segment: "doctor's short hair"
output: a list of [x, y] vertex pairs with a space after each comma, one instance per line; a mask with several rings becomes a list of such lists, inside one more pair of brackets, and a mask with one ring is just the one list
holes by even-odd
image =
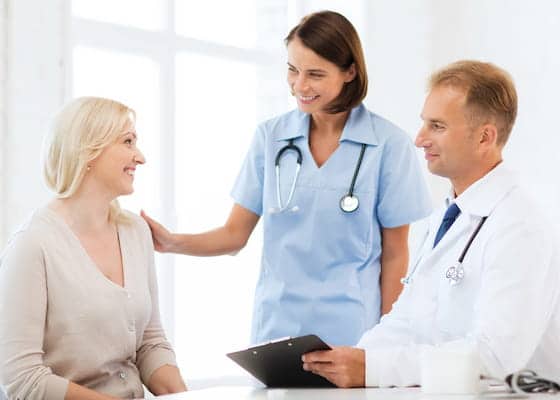
[[429, 91], [436, 87], [449, 85], [466, 91], [466, 105], [467, 117], [470, 121], [472, 127], [476, 127], [486, 123], [495, 123], [498, 133], [497, 143], [504, 146], [508, 139], [516, 119], [518, 99], [514, 83], [509, 73], [503, 69], [491, 63], [482, 62], [473, 60], [460, 60], [438, 70], [429, 79], [428, 87]]
[[[88, 171], [88, 164], [97, 158], [107, 146], [115, 142], [135, 118], [135, 111], [118, 101], [96, 97], [80, 97], [71, 101], [62, 108], [54, 119], [51, 129], [43, 144], [43, 173], [47, 186], [55, 193], [58, 198], [67, 198], [76, 193]], [[122, 213], [118, 202], [115, 198], [111, 203], [109, 219], [113, 221], [123, 221], [127, 220]]]
[[360, 104], [367, 94], [368, 80], [364, 55], [360, 39], [356, 30], [349, 20], [339, 13], [331, 11], [322, 11], [307, 15], [291, 30], [285, 39], [286, 46], [296, 37], [307, 47], [323, 58], [338, 66], [344, 72], [354, 64], [356, 71], [356, 77], [350, 82], [345, 83], [339, 96], [330, 103], [325, 111], [332, 114], [347, 111]]

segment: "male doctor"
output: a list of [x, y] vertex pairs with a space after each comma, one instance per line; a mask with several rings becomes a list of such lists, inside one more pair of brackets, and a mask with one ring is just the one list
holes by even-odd
[[439, 70], [429, 80], [429, 91], [421, 116], [424, 123], [416, 138], [416, 145], [424, 150], [429, 170], [450, 180], [452, 189], [444, 207], [432, 215], [428, 232], [418, 258], [410, 267], [404, 290], [390, 312], [373, 328], [364, 334], [356, 348], [336, 347], [330, 351], [313, 352], [303, 356], [303, 368], [324, 377], [340, 387], [379, 386], [404, 386], [420, 384], [420, 357], [423, 350], [439, 345], [475, 348], [480, 357], [485, 375], [501, 378], [522, 368], [530, 368], [547, 377], [560, 378], [560, 314], [558, 308], [558, 296], [560, 285], [558, 247], [548, 220], [537, 211], [537, 206], [531, 201], [502, 160], [502, 152], [516, 118], [518, 98], [509, 73], [491, 64], [474, 61], [459, 61]]

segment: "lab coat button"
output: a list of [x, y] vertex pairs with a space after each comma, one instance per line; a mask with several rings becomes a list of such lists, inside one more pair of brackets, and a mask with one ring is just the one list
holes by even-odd
[[124, 371], [120, 371], [122, 372], [119, 372], [119, 378], [123, 380], [126, 379], [126, 373]]

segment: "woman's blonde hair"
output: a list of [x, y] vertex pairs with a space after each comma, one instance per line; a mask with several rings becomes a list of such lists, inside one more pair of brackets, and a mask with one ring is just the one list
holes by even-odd
[[[75, 194], [82, 182], [91, 161], [97, 158], [106, 147], [115, 142], [135, 118], [134, 110], [119, 102], [110, 99], [95, 97], [81, 97], [73, 100], [64, 106], [55, 119], [51, 130], [47, 136], [44, 145], [44, 154], [43, 171], [45, 180], [48, 187], [55, 192], [58, 198], [67, 198]], [[121, 210], [117, 198], [111, 202], [109, 219], [113, 221], [126, 220]]]

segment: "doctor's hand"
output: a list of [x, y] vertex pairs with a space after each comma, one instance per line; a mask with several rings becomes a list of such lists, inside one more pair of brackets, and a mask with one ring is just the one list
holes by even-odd
[[340, 388], [365, 387], [365, 350], [346, 346], [344, 347], [335, 347], [331, 350], [313, 352], [304, 354], [302, 358], [304, 370], [312, 372], [325, 378]]
[[171, 252], [174, 242], [174, 235], [170, 232], [162, 225], [153, 219], [148, 216], [142, 209], [140, 214], [144, 219], [147, 223], [151, 229], [153, 242], [155, 250], [161, 252]]

